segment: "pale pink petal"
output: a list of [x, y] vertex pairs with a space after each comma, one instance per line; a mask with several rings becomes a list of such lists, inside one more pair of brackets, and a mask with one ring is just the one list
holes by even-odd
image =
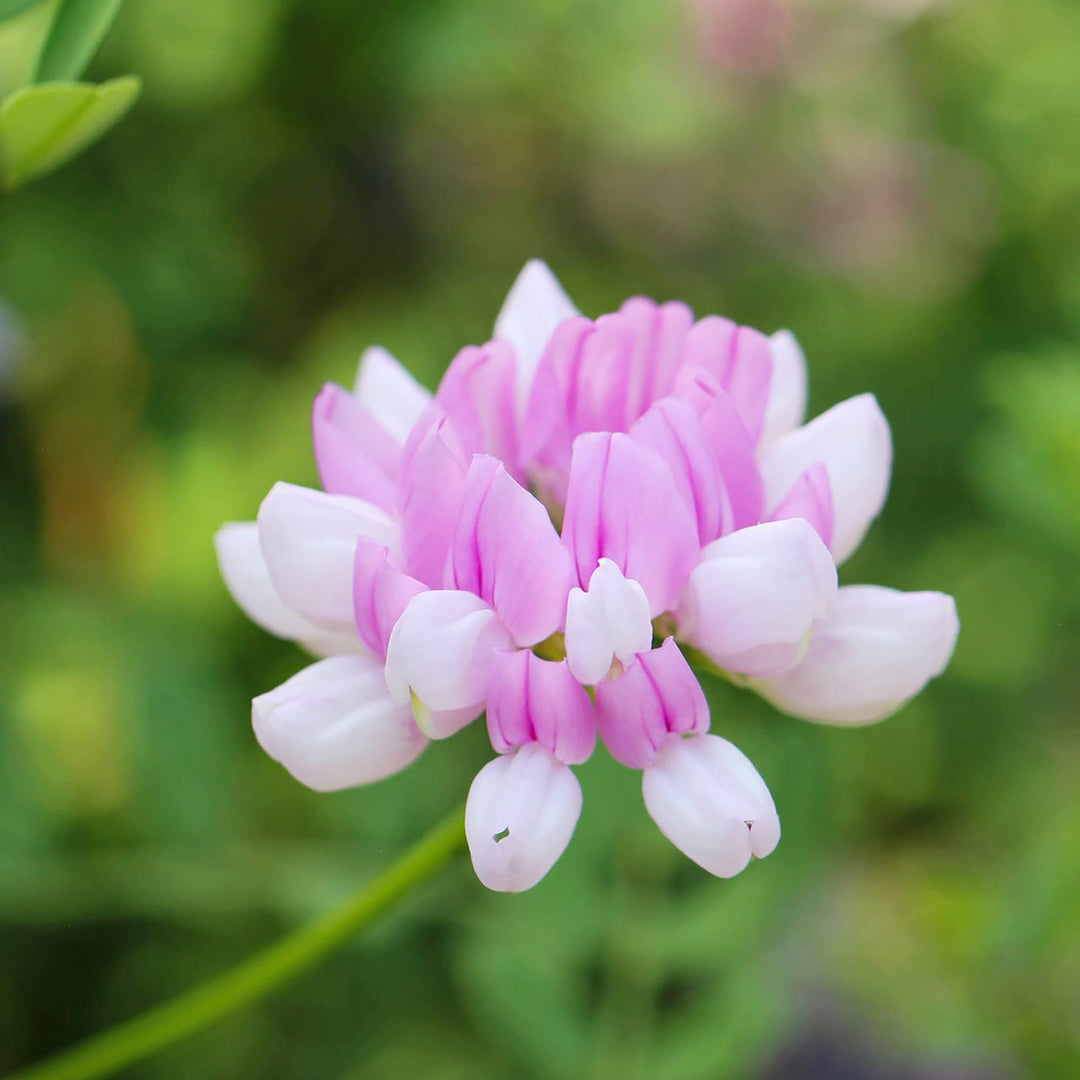
[[661, 456], [671, 471], [676, 487], [696, 516], [698, 540], [703, 546], [732, 528], [732, 509], [713, 445], [706, 436], [698, 417], [690, 404], [677, 398], [665, 398], [655, 403], [631, 428], [630, 435], [634, 440], [651, 449]]
[[668, 638], [661, 647], [639, 655], [618, 678], [597, 684], [595, 691], [596, 708], [600, 735], [612, 756], [621, 763], [632, 768], [645, 768], [653, 763], [657, 751], [669, 733], [706, 732], [709, 726], [709, 709], [699, 682], [672, 638]]
[[441, 381], [436, 398], [449, 417], [467, 455], [487, 452], [503, 461], [513, 476], [518, 476], [518, 437], [515, 398], [516, 363], [513, 349], [506, 341], [496, 340], [482, 347], [468, 346], [455, 357]]
[[518, 646], [534, 646], [560, 628], [564, 620], [567, 594], [573, 583], [573, 565], [544, 507], [509, 475], [503, 465], [492, 457], [477, 454], [474, 458], [467, 474], [459, 518], [450, 553], [445, 585], [477, 594], [492, 606]]
[[376, 781], [400, 771], [416, 759], [428, 743], [418, 729], [408, 706], [396, 705], [387, 692], [381, 663], [371, 655], [327, 658], [305, 669], [274, 690], [252, 700], [253, 724], [257, 739], [266, 752], [285, 767], [297, 780], [318, 791], [331, 791]]
[[578, 764], [588, 759], [594, 748], [596, 737], [596, 719], [591, 700], [582, 686], [569, 671], [565, 661], [555, 662], [543, 660], [527, 649], [497, 653], [489, 684], [487, 704], [487, 723], [492, 745], [500, 754], [527, 743], [538, 742], [566, 764]]
[[533, 742], [492, 761], [482, 768], [472, 783], [466, 804], [465, 831], [475, 872], [485, 886], [496, 891], [517, 892], [531, 888], [545, 876], [568, 846], [582, 809], [581, 787], [571, 770], [542, 745]]
[[419, 725], [430, 738], [447, 737], [473, 719], [483, 710], [496, 649], [512, 647], [511, 639], [494, 612], [484, 601], [470, 593], [452, 590], [434, 590], [417, 594], [411, 599], [395, 625], [388, 641], [385, 672], [386, 682], [395, 701], [405, 705], [413, 700]]
[[426, 588], [422, 584], [398, 569], [391, 563], [388, 549], [371, 541], [360, 540], [356, 547], [354, 562], [353, 593], [356, 628], [365, 645], [378, 657], [385, 659], [388, 642], [393, 628], [411, 599]]
[[275, 636], [297, 641], [315, 655], [330, 655], [365, 652], [365, 645], [352, 629], [332, 630], [313, 622], [294, 611], [283, 602], [271, 579], [258, 537], [258, 527], [255, 522], [227, 523], [219, 529], [214, 539], [220, 569], [227, 588], [243, 612], [254, 622]]
[[379, 346], [367, 348], [361, 359], [354, 389], [357, 400], [377, 419], [400, 445], [405, 443], [412, 428], [430, 401], [431, 396], [391, 354]]
[[839, 564], [854, 551], [884, 504], [888, 488], [892, 455], [891, 435], [888, 424], [873, 395], [865, 394], [842, 402], [804, 426], [780, 438], [761, 455], [760, 464], [765, 486], [765, 505], [770, 511], [779, 505], [802, 474], [817, 462], [823, 462], [828, 472], [834, 513], [832, 553]]
[[835, 564], [815, 530], [801, 517], [742, 529], [707, 545], [682, 597], [679, 615], [680, 635], [728, 671], [757, 676], [772, 676], [791, 669], [800, 659], [813, 621], [827, 616], [836, 600], [837, 582]]
[[628, 427], [656, 401], [670, 392], [682, 358], [688, 332], [693, 322], [693, 313], [684, 303], [671, 302], [660, 305], [645, 297], [633, 297], [623, 303], [619, 311], [631, 328], [634, 344], [630, 365], [630, 379], [626, 391], [627, 408], [625, 423]]
[[639, 581], [649, 600], [651, 617], [672, 608], [698, 558], [699, 548], [695, 515], [679, 494], [670, 469], [656, 452], [634, 441], [626, 434], [597, 433], [582, 434], [575, 441], [562, 535], [573, 556], [580, 586], [586, 586], [601, 558], [609, 558], [626, 577]]
[[395, 509], [395, 484], [401, 449], [396, 441], [352, 395], [334, 384], [327, 384], [315, 400], [313, 411], [313, 442], [317, 468], [323, 489], [329, 493], [350, 495], [367, 500], [392, 513]]
[[572, 588], [567, 603], [565, 646], [569, 668], [577, 680], [586, 685], [593, 685], [604, 679], [616, 659], [626, 667], [638, 653], [651, 649], [653, 635], [647, 596], [638, 582], [626, 579], [612, 560], [603, 558], [589, 580], [587, 591]]
[[831, 617], [814, 626], [807, 655], [795, 669], [780, 677], [755, 683], [755, 688], [785, 712], [808, 719], [837, 724], [862, 724], [881, 720], [922, 690], [928, 681], [944, 672], [955, 646], [959, 625], [953, 597], [935, 592], [906, 593], [878, 586], [847, 586], [840, 589]]
[[416, 424], [403, 452], [398, 498], [402, 527], [401, 545], [405, 571], [433, 589], [442, 586], [464, 490], [467, 460], [450, 423], [438, 403], [433, 402]]
[[770, 520], [775, 521], [791, 518], [803, 518], [811, 524], [827, 547], [831, 544], [833, 531], [833, 506], [828, 472], [823, 462], [818, 462], [805, 471], [770, 515]]
[[258, 518], [259, 541], [274, 585], [285, 604], [305, 617], [333, 628], [350, 629], [354, 627], [352, 584], [354, 551], [359, 538], [367, 538], [396, 551], [400, 537], [398, 524], [375, 505], [349, 496], [331, 494], [280, 482], [273, 487], [260, 507]]
[[763, 858], [773, 851], [780, 839], [780, 824], [770, 792], [751, 762], [731, 743], [715, 735], [702, 734], [686, 738], [670, 735], [659, 749], [654, 764], [643, 772], [643, 794], [646, 808], [662, 832], [676, 847], [708, 872], [725, 879], [741, 872], [753, 856]]
[[515, 281], [496, 319], [494, 331], [495, 337], [509, 341], [516, 353], [518, 365], [518, 383], [517, 400], [524, 404], [537, 365], [557, 326], [578, 313], [549, 267], [542, 260], [532, 259], [527, 262]]
[[760, 445], [763, 449], [804, 423], [808, 392], [807, 364], [802, 350], [793, 334], [788, 330], [779, 330], [769, 338], [772, 355], [773, 370]]

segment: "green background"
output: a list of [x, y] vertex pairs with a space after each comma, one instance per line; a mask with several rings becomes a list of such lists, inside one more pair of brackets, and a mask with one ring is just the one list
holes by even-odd
[[[460, 800], [490, 750], [481, 726], [433, 747], [406, 773], [371, 788], [325, 796], [306, 791], [259, 751], [249, 730], [249, 699], [292, 674], [306, 658], [245, 622], [219, 583], [210, 537], [221, 521], [250, 518], [275, 479], [312, 484], [309, 402], [325, 380], [348, 382], [367, 343], [385, 344], [431, 387], [461, 344], [485, 341], [504, 293], [526, 257], [545, 257], [584, 312], [596, 315], [638, 292], [798, 335], [811, 362], [811, 414], [857, 392], [875, 391], [894, 428], [896, 461], [889, 505], [841, 579], [955, 593], [963, 629], [950, 671], [892, 720], [863, 730], [834, 730], [782, 717], [751, 696], [709, 682], [714, 729], [743, 747], [771, 786], [785, 827], [779, 850], [732, 882], [710, 879], [661, 840], [640, 804], [639, 778], [598, 752], [581, 771], [586, 810], [570, 850], [540, 887], [520, 897], [487, 893], [462, 861], [358, 943], [272, 998], [130, 1072], [131, 1077], [609, 1078], [846, 1077], [916, 1080], [1080, 1076], [1080, 688], [1080, 6], [1069, 0], [669, 0], [401, 0], [142, 0], [125, 6], [87, 77], [137, 72], [146, 89], [134, 112], [80, 160], [0, 201], [0, 1072], [25, 1063], [212, 976], [353, 891]], [[0, 95], [25, 81], [48, 14], [43, 8], [0, 26]]]

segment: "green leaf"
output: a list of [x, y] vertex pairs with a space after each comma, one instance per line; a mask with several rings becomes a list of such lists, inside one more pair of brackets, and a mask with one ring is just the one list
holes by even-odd
[[43, 1], [41, 0], [0, 0], [0, 23], [18, 15]]
[[99, 85], [61, 82], [24, 87], [9, 95], [0, 105], [0, 183], [10, 191], [30, 179], [47, 173], [73, 157], [95, 141], [115, 124], [131, 108], [141, 89], [141, 82], [137, 76], [124, 76]]
[[121, 0], [61, 0], [39, 57], [33, 81], [38, 83], [79, 79], [110, 27], [120, 7]]

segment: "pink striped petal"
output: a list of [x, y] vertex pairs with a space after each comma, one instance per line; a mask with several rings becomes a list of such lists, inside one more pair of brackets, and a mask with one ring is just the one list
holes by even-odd
[[709, 709], [701, 686], [673, 639], [668, 638], [661, 647], [639, 655], [620, 677], [597, 684], [595, 691], [599, 734], [615, 760], [631, 768], [646, 768], [653, 764], [656, 754], [669, 733], [706, 732], [709, 726]]
[[413, 597], [426, 589], [421, 583], [392, 566], [386, 547], [362, 539], [357, 544], [354, 559], [353, 593], [355, 623], [360, 637], [368, 648], [381, 659], [385, 659], [390, 635], [394, 626]]
[[954, 598], [937, 592], [905, 593], [883, 587], [863, 585], [841, 587], [832, 614], [814, 627], [807, 655], [797, 667], [780, 677], [755, 683], [755, 688], [782, 710], [807, 719], [842, 725], [873, 723], [889, 715], [922, 690], [928, 681], [944, 672], [955, 646], [959, 627]]
[[405, 444], [412, 429], [431, 400], [431, 396], [391, 354], [378, 345], [366, 349], [361, 359], [354, 388], [355, 398], [392, 436], [399, 445]]
[[626, 391], [627, 403], [625, 423], [629, 426], [658, 400], [670, 392], [682, 358], [688, 332], [693, 322], [693, 313], [684, 303], [671, 302], [660, 305], [645, 297], [633, 297], [622, 304], [619, 311], [630, 327], [634, 343], [630, 364], [630, 381]]
[[255, 698], [252, 703], [253, 724], [258, 742], [270, 756], [281, 763], [296, 779], [317, 791], [332, 791], [376, 781], [402, 770], [421, 754], [428, 742], [419, 731], [408, 706], [395, 704], [387, 692], [381, 663], [372, 656], [331, 657], [309, 666], [274, 690]]
[[392, 513], [395, 509], [395, 481], [400, 461], [400, 445], [353, 396], [338, 386], [328, 383], [316, 398], [313, 409], [313, 439], [316, 462], [322, 487], [328, 493], [350, 495], [367, 500]]
[[468, 471], [446, 576], [446, 586], [471, 591], [492, 606], [518, 646], [533, 646], [560, 629], [564, 618], [567, 594], [573, 583], [573, 565], [544, 507], [509, 476], [503, 465], [492, 457], [476, 454]]
[[731, 743], [715, 735], [702, 734], [687, 738], [670, 735], [659, 749], [654, 764], [643, 773], [643, 794], [646, 808], [662, 833], [680, 850], [705, 870], [721, 878], [731, 877], [745, 869], [752, 855], [762, 859], [773, 851], [780, 839], [780, 824], [770, 792], [751, 762]]
[[819, 462], [805, 471], [770, 515], [771, 522], [792, 518], [803, 518], [811, 524], [827, 547], [831, 544], [833, 531], [833, 506], [828, 471], [823, 463]]
[[518, 436], [515, 400], [516, 361], [512, 346], [506, 341], [496, 340], [482, 347], [468, 346], [455, 357], [441, 381], [436, 398], [451, 420], [466, 454], [487, 453], [502, 460], [513, 475], [518, 476]]
[[728, 671], [758, 676], [773, 676], [791, 669], [801, 659], [813, 621], [828, 616], [837, 594], [836, 570], [831, 556], [814, 529], [800, 517], [739, 530], [706, 546], [683, 595], [679, 615], [680, 635]]
[[888, 424], [873, 395], [865, 394], [842, 402], [804, 426], [779, 439], [761, 455], [760, 464], [765, 486], [765, 506], [770, 510], [779, 506], [794, 484], [807, 469], [820, 461], [828, 472], [833, 505], [833, 533], [831, 549], [838, 564], [854, 551], [884, 504], [888, 489], [892, 456], [891, 436]]
[[571, 770], [542, 745], [533, 742], [487, 763], [474, 779], [466, 802], [465, 831], [475, 872], [485, 886], [496, 891], [515, 892], [531, 889], [546, 875], [570, 843], [583, 803], [580, 785]]
[[273, 585], [286, 605], [310, 620], [343, 630], [354, 629], [352, 589], [353, 563], [357, 541], [363, 537], [396, 551], [399, 544], [399, 526], [383, 510], [365, 501], [348, 496], [331, 494], [278, 482], [264, 500], [258, 513], [258, 536]]
[[587, 433], [575, 439], [562, 536], [574, 558], [579, 584], [585, 588], [602, 557], [612, 560], [625, 577], [639, 581], [649, 599], [651, 617], [673, 607], [697, 559], [699, 548], [695, 515], [680, 495], [671, 472], [659, 454], [622, 433]]
[[501, 754], [526, 743], [539, 742], [565, 764], [578, 764], [590, 758], [596, 739], [596, 719], [591, 700], [585, 690], [570, 672], [565, 661], [557, 662], [543, 660], [527, 650], [497, 653], [489, 685], [487, 703], [487, 725], [493, 747]]

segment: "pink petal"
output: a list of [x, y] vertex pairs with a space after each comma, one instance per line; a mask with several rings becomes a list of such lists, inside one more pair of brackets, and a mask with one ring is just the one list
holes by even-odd
[[597, 684], [595, 689], [597, 714], [600, 736], [615, 759], [631, 768], [646, 768], [653, 763], [657, 751], [669, 733], [706, 732], [709, 726], [709, 710], [701, 686], [672, 638], [668, 638], [661, 647], [639, 655], [620, 677]]
[[342, 495], [335, 495], [278, 482], [264, 500], [258, 514], [258, 536], [273, 585], [286, 605], [310, 620], [341, 630], [354, 629], [352, 590], [353, 562], [356, 543], [362, 537], [396, 550], [399, 543], [399, 526], [383, 510], [362, 500]]
[[922, 690], [928, 681], [943, 672], [953, 652], [959, 628], [954, 598], [937, 592], [906, 593], [878, 586], [847, 586], [840, 589], [832, 615], [814, 627], [807, 655], [795, 669], [780, 677], [755, 683], [755, 688], [782, 710], [803, 718], [836, 724], [862, 724], [877, 721], [893, 712]]
[[779, 330], [769, 338], [772, 355], [773, 370], [760, 445], [763, 449], [804, 423], [808, 391], [807, 367], [804, 354], [795, 337], [789, 330]]
[[803, 473], [770, 515], [770, 520], [775, 521], [791, 518], [803, 518], [811, 524], [827, 547], [832, 543], [834, 513], [828, 471], [823, 463], [818, 462]]
[[853, 552], [884, 505], [888, 488], [892, 455], [891, 435], [888, 424], [873, 395], [865, 394], [840, 403], [804, 426], [782, 437], [764, 452], [760, 459], [767, 508], [771, 510], [779, 505], [802, 474], [816, 463], [822, 462], [827, 469], [833, 503], [834, 519], [831, 549], [837, 562], [841, 562]]
[[496, 337], [509, 341], [517, 357], [518, 369], [517, 401], [524, 403], [540, 358], [559, 324], [579, 313], [547, 265], [537, 258], [527, 262], [515, 281], [496, 319], [494, 332]]
[[275, 636], [298, 642], [317, 656], [365, 652], [364, 644], [354, 631], [347, 630], [332, 630], [306, 619], [285, 604], [273, 584], [259, 541], [257, 524], [252, 522], [226, 524], [219, 529], [214, 539], [220, 570], [230, 594], [248, 618]]
[[413, 597], [424, 590], [424, 586], [392, 565], [386, 547], [362, 539], [357, 543], [354, 560], [353, 595], [356, 627], [360, 637], [369, 649], [381, 659], [385, 659], [389, 638], [394, 626]]
[[502, 460], [513, 474], [517, 474], [518, 438], [515, 397], [516, 362], [513, 349], [506, 341], [496, 340], [482, 347], [468, 346], [455, 357], [441, 381], [436, 397], [450, 418], [467, 456], [476, 453], [488, 453]]
[[760, 676], [776, 675], [793, 668], [802, 656], [813, 621], [828, 616], [837, 594], [836, 566], [815, 530], [801, 517], [746, 528], [715, 541], [703, 550], [701, 561], [692, 573], [680, 607], [680, 635], [728, 671]]
[[329, 493], [350, 495], [367, 500], [392, 513], [395, 509], [395, 480], [400, 460], [400, 446], [394, 439], [354, 397], [339, 387], [328, 383], [315, 400], [313, 411], [313, 439], [316, 462], [322, 487]]
[[330, 657], [308, 667], [274, 690], [252, 700], [253, 725], [261, 747], [301, 782], [317, 791], [333, 791], [378, 780], [402, 770], [420, 755], [428, 743], [415, 724], [409, 707], [396, 704], [387, 692], [381, 663], [371, 656]]
[[594, 685], [606, 677], [616, 659], [624, 666], [629, 665], [637, 654], [650, 651], [653, 634], [647, 597], [639, 582], [626, 579], [612, 560], [601, 559], [588, 584], [588, 591], [572, 588], [567, 603], [565, 646], [569, 670], [578, 681], [587, 685]]
[[398, 494], [402, 525], [401, 545], [405, 568], [409, 574], [430, 587], [437, 588], [442, 585], [450, 549], [460, 510], [464, 490], [467, 459], [448, 420], [434, 401], [417, 423], [404, 448]]
[[630, 363], [630, 382], [626, 392], [627, 404], [625, 423], [627, 427], [650, 408], [653, 403], [670, 392], [682, 358], [688, 332], [693, 322], [693, 312], [681, 302], [671, 302], [660, 305], [645, 297], [633, 297], [622, 304], [619, 311], [631, 329], [634, 345]]
[[361, 359], [354, 389], [356, 399], [393, 437], [400, 446], [405, 443], [413, 427], [431, 400], [431, 396], [391, 354], [381, 347], [373, 346], [365, 351]]
[[563, 624], [567, 594], [574, 581], [572, 563], [544, 507], [512, 478], [500, 462], [485, 455], [475, 455], [467, 475], [445, 581], [448, 586], [473, 592], [492, 606], [518, 646], [531, 646], [547, 638]]
[[451, 590], [434, 590], [417, 594], [408, 604], [392, 630], [388, 643], [385, 668], [386, 682], [395, 701], [405, 705], [412, 700], [419, 725], [430, 738], [441, 738], [452, 734], [483, 712], [496, 649], [509, 649], [513, 643], [494, 612], [486, 603], [471, 593]]
[[639, 582], [649, 598], [651, 617], [672, 608], [696, 562], [699, 550], [695, 516], [678, 492], [671, 471], [658, 454], [622, 433], [587, 433], [575, 439], [562, 536], [574, 558], [579, 584], [585, 587], [602, 557], [611, 559], [625, 576]]
[[477, 775], [469, 791], [465, 816], [465, 831], [476, 875], [485, 886], [496, 891], [517, 892], [531, 888], [545, 876], [567, 847], [581, 812], [582, 798], [580, 785], [571, 770], [542, 745], [533, 742], [488, 763]]
[[570, 672], [565, 661], [557, 662], [543, 660], [527, 650], [497, 653], [489, 685], [487, 704], [487, 723], [492, 745], [500, 754], [527, 743], [538, 742], [552, 752], [557, 759], [567, 764], [579, 764], [590, 757], [596, 740], [596, 720], [591, 700], [581, 685]]
[[762, 858], [770, 854], [780, 840], [780, 824], [771, 795], [751, 762], [731, 743], [715, 735], [702, 734], [687, 738], [670, 735], [659, 749], [654, 764], [643, 772], [643, 794], [646, 808], [662, 833], [680, 850], [708, 872], [723, 878], [735, 876], [747, 866], [752, 855]]

